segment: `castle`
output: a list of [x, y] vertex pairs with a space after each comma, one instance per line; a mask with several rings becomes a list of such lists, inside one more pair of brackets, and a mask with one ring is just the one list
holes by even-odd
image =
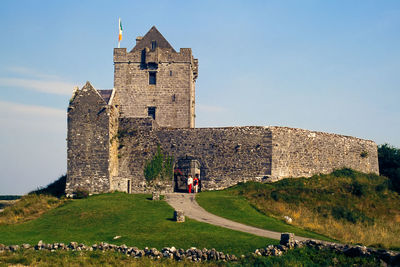
[[[198, 76], [198, 60], [194, 58], [190, 48], [181, 48], [178, 53], [154, 26], [142, 37], [137, 37], [135, 47], [129, 52], [124, 48], [114, 48], [114, 88], [110, 90], [97, 90], [88, 82], [80, 89], [75, 89], [68, 107], [68, 161], [66, 194], [71, 195], [79, 189], [87, 190], [91, 193], [99, 193], [117, 190], [129, 193], [136, 192], [150, 192], [162, 188], [165, 192], [181, 191], [185, 189], [184, 177], [189, 174], [200, 174], [201, 190], [210, 190], [226, 188], [242, 181], [271, 181], [291, 177], [310, 176], [321, 173], [328, 173], [335, 169], [346, 167], [368, 173], [379, 173], [377, 151], [377, 145], [372, 141], [346, 136], [285, 127], [266, 127], [262, 126], [209, 128], [195, 128], [195, 83]], [[175, 174], [160, 183], [149, 183], [146, 179], [144, 172], [145, 167], [158, 150], [172, 158]]]

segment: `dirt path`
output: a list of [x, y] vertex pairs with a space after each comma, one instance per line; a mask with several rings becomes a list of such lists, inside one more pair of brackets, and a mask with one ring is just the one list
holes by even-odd
[[[195, 194], [175, 193], [166, 194], [166, 201], [176, 210], [180, 210], [184, 212], [185, 216], [195, 220], [219, 226], [239, 231], [250, 233], [255, 235], [279, 240], [281, 233], [262, 229], [246, 225], [229, 220], [215, 215], [208, 212], [201, 207], [195, 200]], [[296, 236], [295, 239], [300, 240], [306, 240], [311, 238], [307, 238]]]

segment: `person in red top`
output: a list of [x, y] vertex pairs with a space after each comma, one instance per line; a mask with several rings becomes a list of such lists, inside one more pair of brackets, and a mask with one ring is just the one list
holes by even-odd
[[194, 188], [194, 192], [197, 193], [198, 193], [199, 183], [199, 177], [198, 179], [199, 175], [197, 174], [195, 174], [195, 177], [193, 181]]
[[189, 175], [187, 180], [188, 190], [189, 193], [193, 193], [192, 192], [193, 179], [191, 175]]

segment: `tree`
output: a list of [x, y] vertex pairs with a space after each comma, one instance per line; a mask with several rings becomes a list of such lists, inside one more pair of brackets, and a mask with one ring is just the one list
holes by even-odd
[[391, 182], [393, 190], [394, 190], [400, 193], [400, 149], [394, 147], [388, 144], [385, 144], [378, 146], [378, 158], [379, 162], [380, 174], [385, 176], [389, 178]]

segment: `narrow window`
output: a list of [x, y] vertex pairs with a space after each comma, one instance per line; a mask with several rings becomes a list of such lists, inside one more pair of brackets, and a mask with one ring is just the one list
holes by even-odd
[[156, 107], [148, 107], [148, 116], [152, 117], [155, 121], [156, 110]]
[[172, 76], [172, 72], [173, 74], [172, 69], [170, 72], [170, 76]]
[[176, 100], [176, 94], [173, 94], [172, 97], [172, 102], [175, 102]]
[[127, 180], [127, 193], [130, 193], [131, 191], [130, 180]]
[[156, 72], [149, 72], [149, 84], [156, 84]]
[[157, 45], [156, 41], [152, 41], [151, 44], [151, 49], [154, 50], [156, 49]]

